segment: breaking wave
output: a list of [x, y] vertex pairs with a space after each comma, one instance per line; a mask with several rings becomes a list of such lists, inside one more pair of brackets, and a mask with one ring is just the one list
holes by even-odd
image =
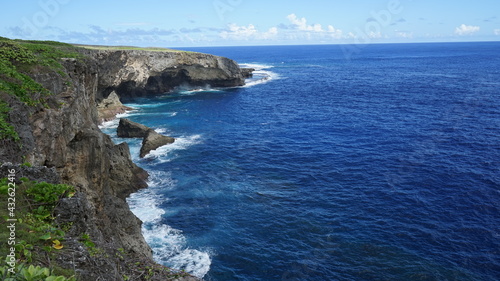
[[251, 87], [257, 85], [266, 83], [272, 80], [275, 80], [281, 78], [278, 74], [274, 72], [269, 70], [270, 69], [274, 67], [275, 66], [270, 65], [250, 63], [243, 63], [245, 64], [240, 64], [240, 67], [245, 68], [251, 68], [256, 69], [253, 71], [253, 75], [252, 77], [247, 79], [244, 87]]
[[162, 172], [156, 171], [150, 173], [149, 188], [140, 191], [131, 195], [127, 200], [132, 212], [143, 222], [142, 230], [144, 238], [153, 250], [154, 259], [158, 262], [177, 270], [184, 270], [189, 273], [202, 279], [210, 269], [211, 261], [210, 253], [190, 248], [186, 246], [186, 238], [181, 231], [170, 226], [162, 223], [162, 216], [166, 213], [159, 205], [170, 200], [159, 194], [159, 190], [175, 189], [176, 185], [169, 172]]

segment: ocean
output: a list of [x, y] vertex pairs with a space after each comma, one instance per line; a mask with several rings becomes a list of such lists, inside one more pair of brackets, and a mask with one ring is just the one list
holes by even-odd
[[153, 151], [143, 159], [138, 158], [141, 140], [116, 138], [117, 121], [106, 122], [101, 128], [118, 143], [128, 141], [135, 162], [150, 173], [149, 188], [132, 195], [128, 200], [132, 210], [144, 222], [143, 232], [159, 263], [188, 272], [208, 280], [500, 280], [500, 42], [473, 43], [391, 44], [348, 46], [335, 45], [184, 48], [188, 50], [230, 57], [243, 66], [256, 68], [254, 77], [248, 80], [246, 86], [228, 89], [196, 88], [180, 88], [172, 93], [159, 93], [155, 97], [127, 100], [126, 104], [136, 109], [121, 116], [154, 128], [158, 132], [176, 138], [176, 142]]

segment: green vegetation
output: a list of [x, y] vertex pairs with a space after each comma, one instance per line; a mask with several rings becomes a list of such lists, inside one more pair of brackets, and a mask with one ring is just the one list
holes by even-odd
[[138, 262], [134, 263], [128, 263], [127, 268], [134, 274], [130, 276], [125, 275], [122, 277], [126, 280], [160, 280], [161, 277], [163, 281], [164, 280], [176, 280], [183, 277], [187, 277], [191, 276], [183, 270], [179, 271], [177, 270], [173, 270], [167, 267], [157, 264]]
[[[64, 249], [65, 232], [54, 221], [54, 209], [61, 198], [73, 196], [74, 188], [68, 185], [29, 181], [26, 177], [21, 179], [22, 183], [15, 184], [7, 178], [2, 178], [0, 182], [0, 215], [2, 223], [0, 227], [5, 228], [9, 225], [8, 219], [17, 219], [15, 226], [15, 245], [9, 245], [4, 242], [0, 248], [0, 256], [5, 257], [12, 253], [11, 246], [15, 248], [16, 269], [9, 271], [12, 265], [0, 264], [0, 280], [35, 280], [58, 281], [75, 280], [73, 271], [63, 269], [57, 266], [56, 257]], [[8, 241], [12, 234], [3, 230], [0, 234], [0, 241]]]
[[67, 278], [64, 276], [55, 276], [53, 270], [52, 272], [49, 268], [31, 265], [27, 267], [20, 267], [16, 269], [16, 273], [13, 274], [9, 272], [7, 267], [0, 267], [0, 276], [1, 280], [10, 281], [42, 281], [40, 280], [49, 281], [76, 281], [75, 277], [71, 277]]
[[97, 256], [98, 255], [103, 254], [103, 252], [100, 248], [96, 247], [95, 243], [92, 241], [90, 235], [86, 233], [83, 233], [80, 237], [80, 241], [87, 249], [91, 257]]
[[30, 75], [38, 73], [47, 73], [56, 72], [58, 75], [65, 76], [60, 60], [63, 58], [81, 58], [82, 56], [77, 52], [77, 48], [69, 44], [50, 41], [34, 41], [12, 40], [0, 36], [0, 140], [9, 139], [20, 141], [19, 137], [13, 126], [8, 121], [8, 113], [10, 109], [7, 99], [8, 96], [16, 98], [28, 106], [37, 106], [39, 105], [47, 107], [46, 98], [52, 94], [41, 85], [33, 80]]
[[8, 105], [5, 101], [1, 100], [0, 101], [0, 140], [5, 139], [11, 139], [17, 142], [20, 141], [19, 135], [17, 133], [12, 125], [7, 122], [8, 118], [8, 113], [10, 109]]
[[166, 52], [191, 52], [189, 51], [185, 51], [172, 49], [155, 47], [143, 47], [123, 46], [110, 46], [90, 45], [75, 45], [75, 46], [84, 48], [88, 49], [99, 50], [141, 50], [145, 51]]

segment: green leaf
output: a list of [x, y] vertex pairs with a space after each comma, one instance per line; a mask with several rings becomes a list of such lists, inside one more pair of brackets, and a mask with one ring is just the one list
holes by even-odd
[[66, 281], [67, 279], [63, 276], [50, 276], [46, 278], [45, 281]]
[[42, 271], [41, 273], [46, 276], [49, 276], [50, 275], [50, 271], [49, 268], [42, 268], [41, 271]]
[[39, 237], [39, 239], [44, 240], [48, 240], [52, 238], [51, 235], [51, 233], [47, 233]]
[[70, 277], [66, 278], [68, 277], [62, 276], [50, 276], [46, 278], [45, 281], [76, 281], [76, 278], [74, 276]]

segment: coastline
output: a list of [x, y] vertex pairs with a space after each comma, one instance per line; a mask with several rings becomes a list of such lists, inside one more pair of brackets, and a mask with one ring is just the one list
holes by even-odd
[[[147, 172], [132, 162], [127, 143], [116, 144], [97, 127], [100, 122], [127, 109], [116, 103], [112, 93], [117, 95], [142, 96], [153, 93], [166, 92], [177, 86], [185, 83], [197, 86], [211, 85], [216, 87], [241, 86], [244, 80], [242, 72], [234, 61], [211, 55], [183, 52], [168, 52], [128, 50], [89, 50], [58, 42], [16, 41], [1, 37], [2, 67], [9, 67], [13, 75], [29, 81], [34, 88], [22, 93], [15, 87], [1, 88], [2, 105], [8, 108], [1, 121], [8, 122], [2, 130], [6, 128], [13, 131], [3, 136], [0, 154], [3, 163], [11, 163], [20, 170], [21, 165], [54, 169], [61, 182], [75, 188], [75, 194], [70, 198], [61, 199], [55, 211], [55, 226], [65, 225], [63, 246], [57, 253], [59, 258], [51, 262], [62, 268], [72, 270], [79, 280], [126, 280], [150, 267], [151, 280], [164, 280], [173, 276], [182, 280], [196, 280], [180, 272], [171, 272], [153, 262], [151, 250], [141, 232], [141, 222], [130, 210], [125, 200], [130, 194], [146, 187]], [[97, 108], [103, 101], [107, 102], [107, 116], [99, 116]], [[30, 180], [43, 181], [43, 177], [34, 172], [22, 175]], [[37, 48], [55, 55], [43, 57], [31, 50]], [[30, 262], [21, 254], [15, 254], [19, 262]], [[77, 257], [69, 258], [73, 249], [80, 249]], [[0, 79], [2, 83], [11, 83], [3, 73]], [[23, 53], [29, 60], [17, 56], [19, 52]], [[39, 95], [36, 91], [43, 91], [44, 95]]]
[[[202, 250], [185, 248], [183, 241], [187, 239], [182, 233], [182, 229], [177, 230], [168, 225], [161, 223], [162, 217], [166, 212], [158, 205], [164, 200], [159, 200], [158, 193], [163, 189], [175, 188], [167, 172], [163, 175], [148, 169], [148, 163], [164, 163], [164, 161], [172, 161], [171, 156], [175, 151], [187, 149], [200, 142], [200, 136], [179, 136], [175, 143], [163, 146], [153, 151], [144, 158], [138, 157], [138, 152], [141, 145], [138, 138], [132, 139], [117, 137], [116, 130], [120, 119], [124, 118], [134, 120], [134, 116], [140, 116], [143, 110], [150, 106], [143, 107], [144, 106], [136, 101], [124, 105], [134, 109], [118, 115], [114, 120], [110, 120], [101, 125], [101, 130], [109, 135], [117, 143], [126, 141], [131, 149], [132, 160], [138, 165], [147, 170], [150, 175], [147, 188], [134, 193], [126, 199], [133, 213], [143, 221], [143, 233], [148, 243], [153, 249], [153, 257], [158, 261], [165, 261], [165, 256], [179, 267], [176, 269], [183, 269], [199, 277], [206, 275], [211, 265], [211, 254]], [[249, 65], [255, 72], [255, 77], [246, 79], [244, 88], [268, 82], [279, 77], [275, 73], [266, 70], [272, 66], [264, 65]], [[202, 89], [194, 88], [190, 90], [177, 90], [163, 95], [201, 95], [215, 91], [209, 88]], [[169, 240], [175, 241], [173, 245], [158, 245], [158, 241], [165, 239], [167, 236]], [[169, 130], [153, 127], [158, 133], [165, 134]], [[176, 116], [176, 112], [164, 112], [168, 116]], [[216, 91], [224, 91], [223, 88]]]

